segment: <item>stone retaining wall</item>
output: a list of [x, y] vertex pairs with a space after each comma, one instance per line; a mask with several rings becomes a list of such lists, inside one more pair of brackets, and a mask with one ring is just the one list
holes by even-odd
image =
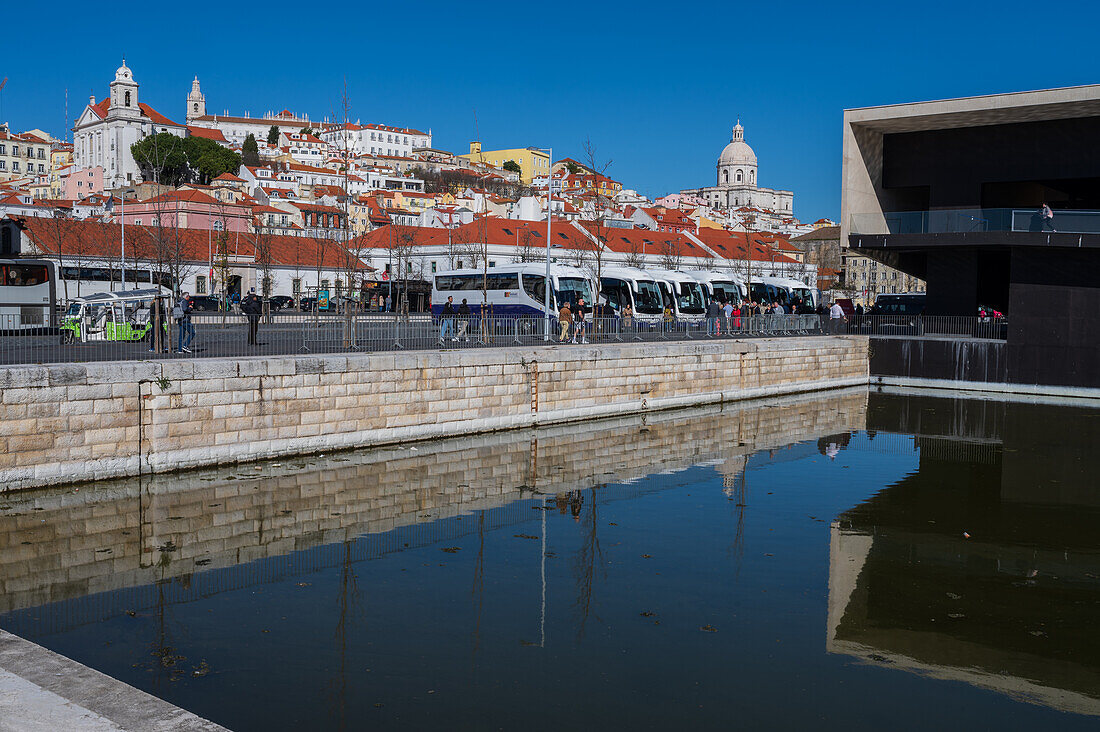
[[864, 338], [810, 337], [739, 342], [643, 344], [613, 346], [516, 348], [499, 350], [186, 360], [0, 367], [0, 491], [228, 463], [297, 454], [513, 428], [861, 384], [868, 382], [867, 342]]
[[[645, 476], [705, 464], [713, 466], [728, 490], [736, 490], [749, 455], [832, 434], [865, 429], [868, 391], [846, 388], [824, 394], [795, 395], [721, 406], [617, 417], [578, 426], [565, 424], [420, 443], [415, 450], [397, 446], [156, 476], [105, 481], [92, 490], [61, 487], [22, 491], [0, 498], [0, 522], [8, 529], [0, 535], [0, 613], [188, 576], [208, 570], [232, 568], [254, 560], [278, 557], [403, 527], [420, 526], [415, 538], [404, 533], [398, 541], [439, 541], [457, 527], [438, 521], [479, 510], [507, 508], [525, 499], [612, 484], [646, 490]], [[275, 568], [243, 570], [224, 581], [234, 587], [264, 581]], [[529, 521], [530, 508], [521, 504], [499, 520]], [[83, 623], [84, 615], [75, 610], [61, 614], [66, 622]], [[375, 551], [399, 550], [387, 540], [370, 544]], [[139, 598], [120, 598], [130, 610], [143, 607]], [[97, 600], [88, 612], [108, 611]], [[458, 525], [475, 530], [473, 521]], [[294, 565], [312, 560], [298, 557]]]

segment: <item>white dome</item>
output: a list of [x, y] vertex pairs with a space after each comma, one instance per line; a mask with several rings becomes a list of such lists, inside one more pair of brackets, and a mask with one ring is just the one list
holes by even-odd
[[132, 80], [132, 71], [126, 64], [124, 59], [122, 64], [116, 71], [116, 80]]
[[718, 161], [719, 166], [734, 165], [757, 166], [757, 159], [755, 153], [749, 145], [744, 142], [744, 130], [739, 121], [733, 129], [731, 141], [723, 150]]

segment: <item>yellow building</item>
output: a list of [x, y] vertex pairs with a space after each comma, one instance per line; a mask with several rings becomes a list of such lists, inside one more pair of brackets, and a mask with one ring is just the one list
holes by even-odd
[[470, 142], [470, 154], [459, 156], [472, 161], [488, 164], [498, 168], [503, 168], [504, 164], [510, 160], [518, 164], [520, 168], [521, 183], [529, 185], [535, 178], [550, 175], [550, 159], [548, 153], [542, 151], [535, 148], [524, 148], [493, 150], [482, 150], [481, 142]]

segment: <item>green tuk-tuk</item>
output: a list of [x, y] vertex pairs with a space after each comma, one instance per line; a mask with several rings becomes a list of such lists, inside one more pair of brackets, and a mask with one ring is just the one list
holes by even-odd
[[[115, 342], [140, 341], [146, 338], [153, 327], [154, 320], [159, 320], [167, 329], [167, 322], [165, 306], [170, 296], [159, 289], [144, 289], [119, 292], [98, 293], [73, 299], [62, 317], [60, 329], [62, 343], [105, 341]], [[154, 308], [159, 308], [159, 319], [154, 314]]]

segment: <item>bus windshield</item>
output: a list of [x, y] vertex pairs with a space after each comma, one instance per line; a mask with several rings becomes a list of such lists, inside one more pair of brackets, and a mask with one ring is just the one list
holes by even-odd
[[814, 308], [814, 301], [812, 293], [808, 288], [794, 288], [792, 296], [792, 306], [798, 308]]
[[712, 284], [715, 297], [719, 302], [728, 302], [732, 305], [739, 305], [740, 298], [740, 294], [739, 290], [735, 284], [726, 282], [717, 282]]
[[656, 282], [640, 280], [637, 283], [638, 288], [636, 296], [636, 304], [638, 313], [651, 314], [657, 314], [662, 312], [662, 297]]
[[572, 307], [574, 305], [583, 297], [587, 307], [591, 307], [592, 301], [591, 289], [587, 280], [583, 278], [573, 277], [558, 277], [558, 305], [568, 301]]
[[680, 293], [677, 298], [677, 304], [680, 312], [698, 314], [705, 312], [705, 301], [702, 287], [700, 283], [694, 282], [681, 282], [679, 286], [680, 288]]

